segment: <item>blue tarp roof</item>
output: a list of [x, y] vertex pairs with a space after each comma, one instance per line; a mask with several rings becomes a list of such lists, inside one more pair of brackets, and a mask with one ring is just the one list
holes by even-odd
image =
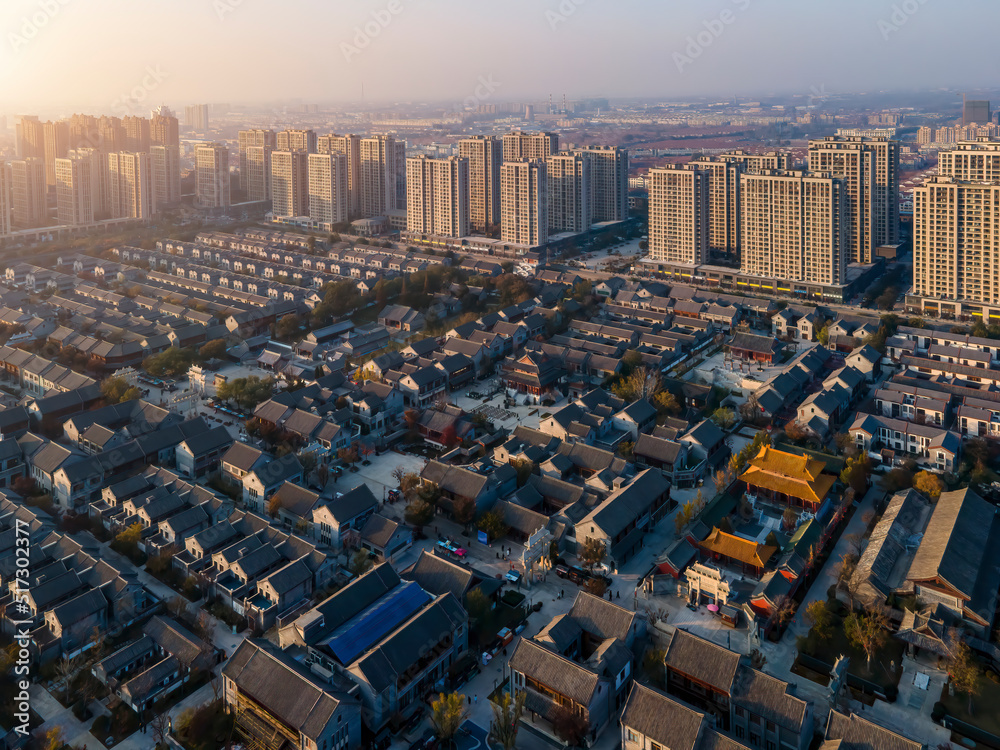
[[377, 602], [336, 629], [320, 643], [327, 646], [338, 661], [343, 665], [349, 664], [431, 601], [432, 597], [415, 582], [404, 582]]

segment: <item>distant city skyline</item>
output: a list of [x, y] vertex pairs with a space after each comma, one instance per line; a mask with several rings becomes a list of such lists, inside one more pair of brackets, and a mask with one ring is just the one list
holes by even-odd
[[[0, 101], [7, 114], [37, 109], [55, 116], [77, 109], [121, 115], [146, 113], [158, 103], [230, 102], [244, 104], [361, 102], [369, 104], [428, 102], [452, 104], [456, 110], [471, 102], [571, 97], [656, 98], [784, 95], [952, 88], [973, 91], [994, 85], [991, 31], [999, 9], [983, 0], [962, 4], [963, 18], [981, 16], [982, 23], [953, 24], [955, 7], [944, 3], [843, 0], [834, 8], [777, 0], [716, 0], [687, 7], [636, 0], [625, 6], [602, 0], [505, 0], [503, 12], [450, 0], [369, 0], [331, 5], [313, 0], [289, 0], [280, 6], [281, 17], [295, 21], [294, 34], [275, 24], [274, 5], [254, 0], [173, 0], [169, 3], [117, 3], [112, 0], [50, 0], [5, 0], [0, 10]], [[961, 54], [928, 54], [956, 48]]]

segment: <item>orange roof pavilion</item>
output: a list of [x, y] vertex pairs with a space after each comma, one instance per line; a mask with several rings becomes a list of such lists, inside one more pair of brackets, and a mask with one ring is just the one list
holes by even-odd
[[715, 527], [706, 539], [699, 544], [702, 548], [716, 557], [724, 558], [729, 561], [743, 565], [744, 569], [749, 568], [754, 569], [759, 575], [770, 559], [779, 549], [775, 546], [762, 544], [726, 532]]
[[777, 450], [769, 446], [763, 446], [755, 458], [751, 459], [749, 467], [740, 477], [747, 485], [761, 491], [764, 496], [776, 501], [780, 500], [794, 506], [817, 510], [825, 500], [835, 481], [835, 477], [821, 473], [825, 466], [823, 461], [808, 456], [789, 453]]

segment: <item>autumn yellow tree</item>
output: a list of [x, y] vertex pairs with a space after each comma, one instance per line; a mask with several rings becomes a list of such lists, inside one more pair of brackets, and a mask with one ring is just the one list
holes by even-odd
[[913, 483], [913, 488], [933, 502], [938, 500], [944, 488], [942, 480], [935, 474], [928, 471], [921, 471], [914, 476]]
[[438, 699], [434, 700], [431, 705], [432, 710], [430, 718], [438, 738], [445, 743], [449, 743], [457, 732], [460, 726], [467, 716], [466, 702], [465, 695], [457, 693], [444, 694], [440, 693]]

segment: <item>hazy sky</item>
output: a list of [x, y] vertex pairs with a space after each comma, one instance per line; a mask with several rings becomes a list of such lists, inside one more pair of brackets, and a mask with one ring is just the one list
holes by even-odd
[[1000, 8], [994, 0], [385, 0], [0, 0], [0, 114], [36, 110], [58, 115], [77, 107], [122, 114], [124, 96], [137, 113], [161, 102], [176, 106], [196, 102], [358, 101], [362, 93], [369, 102], [436, 100], [458, 106], [469, 97], [516, 100], [554, 96], [671, 97], [710, 94], [729, 98], [771, 92], [848, 92], [952, 86], [970, 89], [996, 85], [996, 31]]

